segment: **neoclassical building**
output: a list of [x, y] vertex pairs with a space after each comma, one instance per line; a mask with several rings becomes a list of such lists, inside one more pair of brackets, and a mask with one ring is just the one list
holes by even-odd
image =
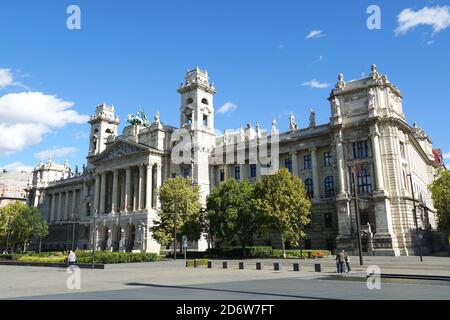
[[[203, 206], [211, 189], [227, 179], [249, 179], [252, 183], [277, 166], [288, 168], [292, 174], [302, 178], [312, 203], [311, 224], [305, 227], [308, 235], [302, 246], [308, 248], [357, 250], [356, 215], [358, 208], [363, 236], [363, 250], [374, 255], [411, 255], [417, 253], [416, 227], [413, 212], [412, 187], [414, 191], [422, 246], [425, 253], [446, 249], [445, 237], [436, 232], [436, 215], [427, 186], [433, 181], [438, 165], [433, 152], [431, 139], [415, 124], [409, 126], [403, 108], [403, 98], [399, 90], [373, 65], [367, 78], [346, 82], [343, 75], [339, 75], [338, 82], [328, 97], [330, 104], [330, 121], [323, 124], [315, 124], [315, 113], [311, 110], [308, 126], [302, 128], [290, 117], [290, 130], [279, 133], [275, 119], [269, 131], [263, 131], [258, 123], [217, 135], [214, 124], [214, 96], [217, 90], [209, 81], [208, 72], [197, 68], [186, 73], [185, 80], [177, 90], [180, 95], [180, 123], [178, 128], [162, 123], [158, 112], [152, 123], [130, 124], [118, 135], [119, 120], [113, 106], [99, 105], [90, 120], [91, 129], [87, 162], [82, 170], [69, 171], [63, 166], [59, 178], [50, 179], [45, 165], [38, 166], [33, 173], [35, 177], [30, 187], [31, 203], [40, 207], [43, 217], [50, 223], [50, 233], [44, 243], [44, 249], [63, 249], [73, 240], [79, 248], [91, 248], [94, 242], [98, 249], [109, 250], [158, 252], [161, 246], [152, 238], [151, 227], [158, 218], [159, 200], [156, 192], [166, 178], [178, 176], [190, 176], [200, 187]], [[254, 243], [279, 246], [279, 239], [256, 234]], [[208, 243], [203, 239], [190, 245], [191, 249], [204, 250]], [[186, 147], [185, 140], [194, 141], [192, 146]], [[269, 161], [261, 161], [265, 152]]]

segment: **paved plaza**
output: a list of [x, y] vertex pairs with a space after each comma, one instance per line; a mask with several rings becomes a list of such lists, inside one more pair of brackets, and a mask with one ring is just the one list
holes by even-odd
[[[332, 257], [324, 259], [305, 261], [301, 272], [294, 272], [291, 267], [292, 261], [284, 261], [282, 271], [273, 271], [272, 261], [266, 259], [264, 270], [255, 270], [255, 261], [247, 260], [247, 270], [238, 270], [237, 261], [232, 261], [229, 269], [225, 270], [221, 269], [218, 261], [213, 269], [201, 268], [184, 268], [184, 260], [106, 266], [105, 270], [95, 270], [85, 269], [81, 270], [81, 287], [78, 291], [68, 289], [66, 283], [70, 276], [65, 269], [51, 268], [0, 266], [0, 299], [61, 299], [65, 300], [96, 299], [103, 300], [136, 299], [164, 300], [168, 299], [199, 300], [222, 299], [272, 300], [287, 299], [450, 299], [450, 283], [392, 282], [382, 281], [381, 290], [369, 290], [363, 278], [359, 281], [329, 279], [335, 275]], [[365, 265], [379, 265], [383, 273], [445, 275], [450, 277], [450, 258], [436, 258], [426, 257], [421, 265], [416, 257], [371, 257], [365, 259]], [[325, 272], [319, 273], [313, 272], [313, 263], [320, 262]], [[354, 265], [354, 275], [363, 274], [367, 268]], [[357, 263], [357, 257], [352, 257], [353, 264]]]

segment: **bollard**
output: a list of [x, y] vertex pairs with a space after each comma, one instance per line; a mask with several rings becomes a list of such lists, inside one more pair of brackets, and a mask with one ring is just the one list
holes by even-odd
[[314, 266], [315, 268], [315, 272], [322, 272], [322, 265], [320, 264], [315, 264]]
[[264, 264], [260, 262], [257, 262], [256, 265], [256, 270], [263, 270], [264, 266]]
[[296, 272], [300, 271], [300, 263], [293, 263], [293, 271], [298, 271]]
[[198, 268], [198, 261], [196, 258], [194, 261], [194, 268]]
[[189, 266], [189, 261], [186, 261], [186, 268], [190, 267]]
[[280, 271], [281, 269], [281, 264], [279, 263], [274, 263], [274, 271]]
[[240, 270], [244, 270], [245, 268], [245, 262], [239, 262], [239, 268]]
[[207, 264], [209, 269], [213, 268], [213, 262], [212, 261], [208, 261], [208, 263]]
[[222, 263], [223, 267], [223, 269], [227, 269], [228, 267], [228, 262], [227, 261], [223, 261], [223, 265]]

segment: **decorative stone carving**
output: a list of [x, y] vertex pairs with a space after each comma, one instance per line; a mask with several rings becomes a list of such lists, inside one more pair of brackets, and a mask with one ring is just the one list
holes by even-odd
[[277, 129], [277, 123], [275, 118], [273, 118], [272, 121], [272, 132], [275, 132]]
[[315, 112], [313, 109], [310, 109], [309, 124], [309, 128], [312, 128], [316, 126], [316, 122], [315, 117], [316, 117]]
[[103, 160], [111, 160], [116, 158], [120, 158], [126, 155], [128, 155], [134, 153], [140, 152], [142, 150], [139, 148], [125, 143], [121, 143], [117, 145], [100, 159]]
[[295, 118], [293, 114], [290, 114], [289, 118], [290, 126], [291, 127], [289, 127], [291, 131], [297, 130], [298, 129], [297, 125], [295, 121]]
[[155, 123], [159, 124], [160, 122], [160, 115], [159, 110], [155, 115], [154, 119]]
[[368, 92], [369, 98], [368, 106], [370, 108], [368, 109], [375, 108], [375, 101], [376, 91], [372, 88], [370, 88]]
[[337, 117], [341, 116], [341, 107], [339, 98], [336, 96], [335, 96], [332, 101], [333, 109], [334, 116], [338, 116]]
[[342, 89], [344, 88], [346, 84], [344, 80], [344, 76], [342, 73], [338, 75], [338, 82], [335, 87], [337, 88], [335, 89]]

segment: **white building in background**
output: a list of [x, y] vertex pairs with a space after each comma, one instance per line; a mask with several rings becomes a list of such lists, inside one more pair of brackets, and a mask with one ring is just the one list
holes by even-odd
[[[309, 123], [303, 128], [290, 116], [290, 129], [278, 135], [278, 163], [303, 179], [312, 203], [311, 224], [306, 227], [308, 237], [303, 244], [304, 248], [332, 249], [341, 248], [352, 250], [357, 246], [355, 202], [352, 197], [352, 180], [360, 197], [361, 223], [368, 236], [363, 238], [364, 250], [377, 255], [411, 255], [417, 251], [410, 182], [408, 174], [412, 174], [413, 188], [421, 205], [418, 211], [418, 222], [424, 236], [423, 245], [425, 252], [446, 250], [446, 239], [436, 232], [436, 216], [427, 186], [432, 182], [437, 167], [430, 138], [417, 125], [409, 126], [403, 109], [403, 98], [399, 90], [373, 67], [369, 77], [346, 83], [343, 74], [328, 98], [330, 102], [330, 121], [324, 124], [316, 124], [314, 111], [310, 113]], [[186, 157], [182, 164], [175, 161], [192, 150], [179, 150], [181, 140], [177, 128], [161, 123], [159, 112], [149, 125], [129, 125], [118, 135], [119, 120], [113, 106], [99, 105], [91, 119], [90, 147], [86, 165], [81, 172], [68, 173], [67, 168], [59, 168], [64, 179], [51, 179], [48, 170], [36, 168], [30, 195], [31, 203], [41, 207], [42, 216], [50, 222], [50, 233], [43, 245], [46, 250], [66, 248], [71, 239], [71, 225], [76, 224], [76, 245], [80, 248], [91, 248], [94, 238], [98, 249], [109, 250], [158, 252], [161, 246], [152, 237], [150, 228], [158, 217], [159, 201], [156, 192], [166, 178], [178, 176], [189, 176], [200, 186], [202, 203], [206, 204], [206, 197], [214, 186], [227, 179], [248, 179], [255, 183], [264, 173], [264, 165], [249, 152], [253, 145], [262, 150], [262, 140], [278, 130], [274, 120], [271, 132], [263, 132], [258, 124], [219, 136], [215, 134], [213, 98], [216, 90], [209, 80], [208, 73], [197, 68], [186, 73], [185, 81], [177, 90], [180, 95], [180, 125], [195, 142], [193, 156]], [[256, 234], [254, 244], [281, 245], [276, 237], [262, 238]], [[193, 249], [204, 250], [207, 242], [203, 239], [191, 245]], [[234, 150], [243, 149], [244, 158], [234, 157]], [[94, 231], [94, 212], [98, 212], [95, 221], [97, 227]]]

